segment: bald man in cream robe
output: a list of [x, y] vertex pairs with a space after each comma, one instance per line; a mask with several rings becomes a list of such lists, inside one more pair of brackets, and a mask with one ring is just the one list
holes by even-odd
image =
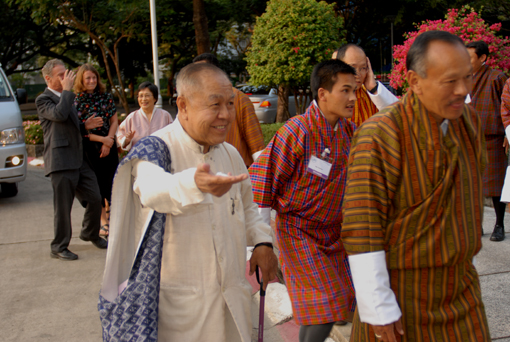
[[[169, 148], [171, 160], [171, 173], [156, 165], [144, 160], [133, 161], [131, 173], [132, 195], [141, 205], [140, 213], [134, 221], [139, 225], [147, 225], [147, 212], [154, 211], [166, 214], [166, 220], [162, 252], [158, 323], [158, 341], [198, 342], [251, 341], [252, 328], [251, 315], [251, 287], [245, 278], [246, 258], [246, 246], [255, 246], [250, 262], [251, 272], [258, 266], [263, 276], [265, 285], [276, 276], [277, 261], [272, 249], [270, 227], [264, 223], [253, 200], [251, 185], [243, 160], [235, 148], [223, 141], [235, 114], [232, 88], [226, 75], [219, 69], [209, 64], [192, 64], [180, 71], [177, 82], [179, 115], [174, 123], [155, 133]], [[112, 247], [109, 251], [102, 294], [105, 298], [109, 295], [108, 291], [114, 289], [113, 297], [122, 291], [128, 272], [109, 272], [109, 259], [124, 259], [116, 255]], [[122, 222], [123, 212], [115, 212], [112, 206], [112, 221]], [[114, 238], [121, 234], [117, 230], [127, 228], [113, 226], [110, 231]], [[133, 260], [127, 259], [123, 264], [125, 269]]]

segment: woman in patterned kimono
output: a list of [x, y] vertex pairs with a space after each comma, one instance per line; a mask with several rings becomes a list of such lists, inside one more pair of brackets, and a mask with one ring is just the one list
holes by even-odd
[[83, 146], [85, 155], [96, 175], [98, 182], [102, 199], [103, 208], [101, 216], [101, 224], [100, 235], [107, 237], [109, 226], [108, 209], [111, 199], [111, 191], [115, 172], [119, 162], [115, 140], [115, 136], [118, 126], [118, 120], [115, 106], [113, 98], [111, 94], [106, 92], [106, 86], [101, 82], [98, 71], [90, 64], [84, 64], [79, 68], [75, 82], [74, 89], [76, 94], [75, 103], [80, 120], [84, 122], [90, 117], [94, 116], [103, 118], [103, 126], [90, 130], [87, 135], [83, 137]]

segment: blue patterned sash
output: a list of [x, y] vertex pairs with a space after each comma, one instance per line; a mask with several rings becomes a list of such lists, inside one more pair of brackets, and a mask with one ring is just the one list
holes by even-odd
[[[154, 212], [139, 249], [125, 289], [113, 302], [108, 301], [100, 293], [98, 305], [103, 332], [103, 340], [114, 342], [148, 342], [152, 341], [157, 342], [158, 334], [158, 317], [160, 278], [163, 238], [166, 219], [166, 214]], [[165, 143], [158, 137], [150, 136], [140, 140], [120, 163], [118, 170], [135, 159], [145, 160], [155, 164], [170, 172], [171, 159], [169, 150]]]

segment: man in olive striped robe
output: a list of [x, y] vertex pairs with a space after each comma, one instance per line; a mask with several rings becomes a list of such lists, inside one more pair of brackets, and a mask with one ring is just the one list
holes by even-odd
[[481, 294], [478, 274], [473, 264], [473, 258], [481, 248], [481, 229], [483, 206], [482, 176], [486, 163], [485, 141], [479, 117], [464, 101], [472, 86], [472, 69], [467, 51], [459, 37], [443, 31], [429, 31], [418, 36], [407, 54], [407, 78], [411, 89], [402, 99], [366, 121], [355, 133], [350, 154], [347, 185], [343, 206], [342, 240], [348, 254], [358, 304], [354, 319], [351, 341], [481, 341], [490, 341], [490, 335]]

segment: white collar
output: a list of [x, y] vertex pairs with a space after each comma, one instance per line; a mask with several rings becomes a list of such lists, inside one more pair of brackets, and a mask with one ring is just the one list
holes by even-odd
[[[152, 112], [151, 119], [150, 118], [149, 123], [152, 119], [156, 110], [156, 107], [154, 107]], [[147, 115], [145, 111], [140, 107], [140, 109], [147, 119]]]
[[[324, 118], [325, 120], [326, 118], [324, 114], [320, 108], [317, 102], [315, 101], [317, 100], [313, 100], [312, 103], [314, 105], [317, 107], [320, 113]], [[333, 128], [334, 131], [336, 132], [338, 128], [338, 119], [334, 127]]]
[[56, 95], [56, 96], [61, 97], [61, 92], [55, 91], [57, 90], [51, 89], [49, 86], [48, 89]]
[[445, 136], [447, 132], [447, 130], [449, 126], [449, 121], [448, 119], [444, 119], [442, 123], [439, 126], [441, 129], [443, 133], [443, 136]]

